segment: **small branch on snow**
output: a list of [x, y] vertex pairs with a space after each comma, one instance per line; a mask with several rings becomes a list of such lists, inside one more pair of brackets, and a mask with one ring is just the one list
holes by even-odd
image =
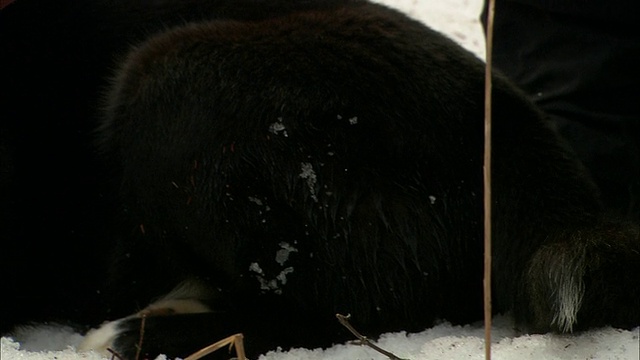
[[118, 353], [114, 350], [110, 348], [105, 349], [110, 353], [111, 353], [111, 360], [116, 360], [114, 359], [123, 360], [125, 359]]
[[368, 346], [391, 359], [392, 360], [407, 360], [398, 357], [394, 354], [383, 349], [373, 343], [365, 336], [359, 333], [349, 322], [350, 315], [345, 316], [340, 314], [335, 314], [339, 322], [350, 331], [350, 332], [359, 339], [355, 343], [359, 345], [363, 345]]
[[235, 347], [237, 358], [239, 360], [246, 360], [246, 357], [243, 342], [243, 333], [239, 333], [221, 340], [198, 351], [192, 354], [185, 358], [185, 360], [197, 360], [229, 344], [229, 350]]

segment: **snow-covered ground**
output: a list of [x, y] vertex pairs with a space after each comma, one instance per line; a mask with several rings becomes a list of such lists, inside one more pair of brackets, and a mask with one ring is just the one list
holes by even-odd
[[[567, 359], [584, 360], [640, 360], [640, 329], [628, 331], [611, 328], [595, 329], [585, 333], [569, 335], [522, 335], [513, 330], [508, 317], [497, 317], [494, 321], [492, 336], [492, 359], [501, 360], [563, 360]], [[484, 360], [484, 330], [481, 323], [462, 327], [444, 323], [419, 333], [413, 334], [399, 333], [385, 334], [375, 344], [402, 359], [415, 360]], [[13, 339], [5, 337], [1, 339], [2, 351], [0, 355], [1, 360], [105, 360], [109, 358], [95, 353], [77, 353], [74, 348], [83, 338], [66, 327], [44, 326], [39, 328], [27, 329]], [[340, 344], [327, 349], [295, 349], [287, 351], [275, 351], [259, 356], [259, 360], [387, 360], [387, 357], [370, 348], [351, 344]]]
[[[511, 323], [507, 317], [498, 317], [494, 322], [492, 351], [493, 359], [516, 360], [594, 359], [611, 360], [615, 359], [640, 360], [640, 329], [626, 331], [610, 328], [597, 329], [580, 334], [568, 335], [522, 335], [512, 328]], [[459, 327], [444, 323], [417, 334], [397, 333], [384, 335], [377, 344], [401, 358], [414, 360], [445, 359], [484, 359], [484, 331], [481, 324]], [[447, 35], [480, 57], [484, 58], [484, 40], [478, 18], [483, 0], [375, 0], [402, 10]], [[82, 337], [65, 327], [43, 326], [36, 328], [26, 329], [12, 338], [2, 338], [0, 359], [5, 360], [97, 360], [106, 358], [94, 353], [79, 353], [74, 350]], [[328, 349], [299, 349], [271, 352], [261, 356], [260, 360], [333, 360], [386, 359], [386, 357], [370, 348], [345, 343]], [[12, 289], [3, 289], [4, 294]]]

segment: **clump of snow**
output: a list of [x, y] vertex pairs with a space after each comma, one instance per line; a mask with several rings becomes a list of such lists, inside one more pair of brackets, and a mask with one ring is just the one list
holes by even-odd
[[[359, 117], [355, 116], [348, 119], [349, 124], [353, 125], [357, 124], [358, 120], [358, 118]], [[338, 120], [342, 120], [343, 119], [342, 115], [338, 114], [337, 117]]]
[[[272, 291], [277, 294], [282, 294], [282, 286], [287, 284], [287, 275], [294, 272], [294, 267], [289, 267], [283, 268], [276, 276], [269, 280], [265, 272], [257, 262], [250, 263], [249, 270], [255, 274], [255, 277], [260, 284], [261, 290], [268, 291]], [[282, 242], [278, 245], [281, 247], [275, 254], [275, 260], [280, 266], [284, 267], [284, 264], [288, 261], [289, 257], [292, 252], [297, 252], [298, 250], [286, 242]]]
[[282, 242], [278, 245], [280, 245], [281, 249], [277, 251], [275, 260], [278, 263], [282, 266], [283, 266], [285, 262], [289, 259], [289, 255], [293, 252], [297, 252], [298, 250], [286, 242]]
[[256, 273], [261, 275], [264, 273], [262, 269], [258, 263], [254, 262], [250, 264], [249, 270]]
[[82, 342], [83, 336], [79, 334], [72, 328], [67, 326], [56, 324], [35, 324], [31, 325], [26, 325], [16, 328], [13, 332], [13, 337], [19, 339], [22, 344], [21, 349], [34, 352], [41, 351], [58, 351], [65, 350], [70, 347], [75, 347]]
[[269, 132], [278, 135], [281, 133], [286, 137], [288, 137], [288, 132], [287, 134], [286, 128], [283, 122], [283, 118], [279, 116], [278, 121], [277, 121], [269, 125]]
[[[28, 360], [105, 360], [105, 357], [97, 353], [93, 352], [79, 354], [74, 347], [68, 347], [62, 350], [47, 350], [37, 351], [25, 350], [23, 343], [20, 343], [9, 337], [2, 337], [0, 340], [0, 346], [1, 350], [0, 355], [0, 359], [7, 360], [18, 360], [16, 359]], [[55, 332], [50, 334], [55, 338], [59, 337]], [[42, 341], [48, 342], [51, 340], [41, 339], [39, 340]], [[39, 347], [39, 344], [34, 345]]]
[[317, 181], [317, 177], [312, 164], [304, 162], [305, 163], [301, 163], [301, 172], [299, 175], [299, 177], [307, 181], [307, 185], [311, 194], [312, 199], [317, 202], [318, 200], [315, 187]]

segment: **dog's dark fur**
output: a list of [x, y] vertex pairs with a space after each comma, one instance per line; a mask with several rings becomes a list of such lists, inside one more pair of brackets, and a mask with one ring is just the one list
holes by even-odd
[[[153, 1], [88, 2], [19, 0], [0, 13], [2, 89], [3, 222], [2, 234], [13, 249], [54, 250], [74, 270], [52, 269], [65, 280], [50, 286], [77, 281], [71, 297], [57, 300], [82, 306], [75, 318], [90, 322], [100, 301], [108, 304], [112, 319], [134, 312], [186, 281], [174, 299], [188, 299], [207, 307], [210, 312], [147, 317], [142, 354], [181, 356], [235, 332], [244, 332], [252, 355], [279, 346], [323, 346], [348, 339], [333, 314], [350, 312], [357, 327], [368, 336], [395, 330], [419, 331], [441, 318], [465, 324], [482, 318], [482, 267], [483, 63], [448, 39], [395, 11], [362, 1], [295, 2]], [[637, 276], [640, 272], [639, 224], [606, 218], [595, 188], [576, 159], [546, 123], [543, 115], [500, 75], [493, 76], [494, 311], [513, 313], [520, 326], [530, 331], [568, 331], [603, 325], [630, 327], [640, 324]], [[119, 322], [113, 348], [128, 357], [134, 356], [141, 318], [131, 317]], [[116, 248], [106, 264], [110, 279], [99, 297], [92, 294], [103, 272], [85, 276], [81, 268], [108, 254]], [[27, 300], [17, 314], [2, 313], [10, 324], [26, 320]], [[36, 287], [51, 274], [40, 274], [27, 285]], [[3, 273], [13, 273], [22, 264], [10, 261]]]

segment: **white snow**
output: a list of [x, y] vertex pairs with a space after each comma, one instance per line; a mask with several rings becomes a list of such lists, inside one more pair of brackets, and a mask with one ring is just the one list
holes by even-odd
[[301, 172], [299, 175], [299, 177], [306, 180], [309, 189], [310, 195], [313, 200], [317, 202], [318, 200], [315, 187], [317, 181], [317, 177], [312, 164], [304, 162], [305, 163], [301, 163]]
[[286, 242], [282, 242], [278, 245], [280, 245], [281, 249], [276, 252], [276, 256], [275, 258], [276, 262], [282, 266], [284, 266], [285, 262], [289, 259], [289, 255], [293, 252], [297, 252], [298, 250], [297, 249]]
[[287, 133], [285, 125], [283, 123], [283, 119], [280, 117], [277, 122], [270, 124], [269, 128], [269, 132], [270, 132], [277, 135], [281, 133], [286, 137], [288, 137], [288, 133]]
[[[501, 316], [494, 318], [494, 326], [492, 334], [492, 359], [499, 360], [636, 360], [640, 359], [640, 328], [629, 331], [607, 327], [573, 335], [523, 335], [514, 330], [508, 317]], [[403, 359], [414, 360], [477, 360], [484, 359], [484, 330], [481, 324], [462, 326], [453, 326], [448, 323], [443, 323], [432, 328], [416, 334], [398, 333], [384, 334], [375, 344]], [[16, 336], [16, 340], [6, 337], [1, 338], [1, 360], [103, 360], [109, 358], [94, 352], [79, 353], [75, 349], [83, 338], [68, 328], [48, 325], [37, 328], [28, 328]], [[258, 357], [258, 360], [385, 360], [389, 358], [368, 347], [347, 343], [335, 345], [327, 349], [297, 349], [272, 351]], [[220, 339], [212, 339], [212, 344]]]
[[[514, 330], [508, 317], [497, 317], [494, 321], [492, 352], [493, 359], [518, 360], [594, 359], [611, 360], [617, 359], [640, 360], [640, 327], [628, 332], [607, 327], [573, 335], [523, 335]], [[449, 360], [484, 359], [484, 331], [481, 324], [457, 326], [444, 323], [417, 334], [396, 333], [383, 335], [377, 344], [401, 358], [415, 360], [445, 359]], [[484, 41], [478, 18], [483, 0], [375, 0], [398, 8], [444, 33], [481, 58], [484, 58]], [[83, 337], [64, 326], [42, 326], [35, 328], [29, 327], [16, 334], [14, 339], [6, 337], [1, 338], [1, 360], [93, 360], [108, 359], [95, 353], [78, 353], [75, 349]], [[371, 348], [349, 344], [342, 344], [326, 349], [296, 349], [289, 351], [273, 351], [259, 357], [264, 360], [349, 360], [388, 359]], [[281, 118], [269, 130], [275, 134], [287, 135]], [[257, 266], [252, 270], [261, 275], [261, 269]], [[3, 288], [3, 295], [13, 290]], [[213, 343], [220, 339], [211, 339]]]

